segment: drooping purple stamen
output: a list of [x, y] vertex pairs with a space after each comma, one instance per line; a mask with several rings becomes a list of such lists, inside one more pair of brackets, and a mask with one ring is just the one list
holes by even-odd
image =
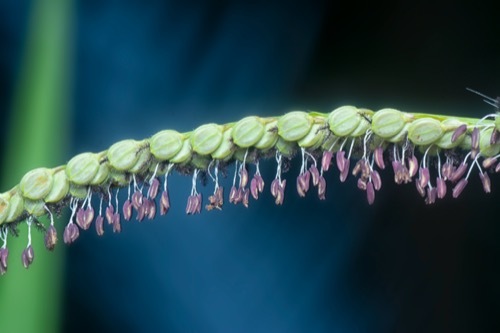
[[155, 178], [151, 181], [147, 196], [152, 199], [154, 200], [156, 197], [157, 196], [160, 184], [159, 180], [156, 178]]
[[170, 202], [169, 197], [168, 190], [164, 190], [162, 193], [160, 200], [160, 215], [165, 215], [168, 213], [170, 206]]
[[371, 179], [373, 183], [373, 185], [375, 190], [378, 191], [380, 190], [382, 185], [382, 181], [379, 172], [375, 170], [373, 170], [371, 174]]
[[456, 182], [464, 175], [468, 168], [468, 164], [464, 162], [460, 164], [458, 168], [456, 168], [449, 178], [451, 182]]
[[63, 235], [63, 240], [65, 244], [70, 244], [74, 242], [79, 236], [79, 230], [77, 226], [72, 222], [71, 222], [66, 225]]
[[487, 173], [485, 172], [479, 174], [482, 184], [483, 188], [486, 194], [487, 193], [491, 193], [491, 182], [489, 177]]
[[374, 153], [374, 160], [377, 166], [382, 170], [386, 169], [385, 168], [385, 164], [383, 156], [383, 148], [379, 146], [380, 147], [375, 148]]
[[331, 161], [333, 157], [333, 153], [329, 151], [324, 151], [322, 156], [321, 165], [322, 170], [326, 172], [327, 171], [329, 170], [331, 163]]
[[438, 177], [436, 181], [437, 191], [437, 197], [440, 199], [444, 198], [446, 194], [447, 190], [447, 187], [444, 179], [439, 177]]
[[27, 270], [32, 263], [34, 259], [34, 251], [32, 246], [30, 245], [22, 251], [22, 261], [23, 265]]
[[317, 186], [319, 181], [320, 173], [316, 166], [314, 164], [310, 166], [309, 170], [312, 180], [312, 182], [314, 186]]
[[53, 250], [56, 244], [58, 239], [57, 236], [57, 231], [55, 227], [51, 224], [47, 229], [44, 238], [44, 243], [46, 248], [51, 251]]
[[132, 216], [132, 203], [128, 198], [123, 204], [122, 210], [124, 219], [129, 222]]
[[104, 219], [102, 215], [97, 216], [95, 223], [96, 231], [96, 232], [98, 236], [102, 236], [104, 233]]
[[375, 197], [375, 192], [374, 187], [372, 182], [368, 182], [366, 186], [366, 190], [367, 198], [369, 205], [371, 205], [374, 203]]
[[320, 176], [318, 182], [318, 196], [320, 200], [325, 200], [326, 198], [326, 181], [324, 177], [322, 176]]
[[452, 191], [452, 194], [453, 198], [457, 198], [462, 192], [466, 186], [468, 182], [468, 180], [464, 178], [462, 178], [455, 186]]

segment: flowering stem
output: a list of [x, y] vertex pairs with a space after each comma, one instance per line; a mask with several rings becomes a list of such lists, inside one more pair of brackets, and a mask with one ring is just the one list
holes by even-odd
[[[0, 195], [0, 227], [8, 230], [23, 221], [36, 221], [40, 217], [69, 204], [72, 214], [64, 232], [64, 243], [72, 243], [78, 238], [79, 230], [88, 230], [94, 218], [94, 209], [90, 204], [93, 195], [99, 196], [101, 203], [95, 225], [100, 236], [104, 233], [103, 225], [104, 217], [115, 233], [121, 231], [121, 217], [130, 221], [134, 210], [138, 221], [155, 218], [157, 201], [162, 215], [168, 212], [170, 201], [167, 186], [167, 177], [173, 170], [192, 176], [192, 188], [186, 206], [186, 214], [197, 214], [201, 212], [203, 199], [197, 189], [199, 176], [206, 173], [213, 182], [214, 190], [205, 209], [222, 209], [224, 197], [218, 174], [231, 163], [235, 164], [233, 183], [228, 195], [229, 203], [249, 205], [250, 193], [255, 200], [264, 189], [264, 181], [258, 170], [259, 160], [267, 158], [276, 158], [276, 176], [269, 186], [276, 204], [281, 205], [284, 200], [287, 180], [282, 176], [284, 159], [291, 159], [299, 152], [302, 164], [295, 183], [298, 194], [302, 197], [313, 187], [317, 187], [317, 194], [320, 201], [326, 199], [326, 174], [332, 163], [336, 164], [342, 183], [351, 174], [357, 178], [357, 187], [366, 192], [368, 204], [374, 204], [377, 191], [381, 190], [382, 182], [379, 172], [388, 162], [394, 170], [394, 181], [398, 184], [413, 182], [427, 205], [445, 197], [449, 185], [453, 198], [459, 197], [473, 171], [477, 170], [485, 192], [489, 194], [491, 187], [488, 173], [500, 171], [497, 160], [500, 155], [500, 122], [497, 114], [490, 114], [480, 119], [420, 113], [410, 113], [388, 108], [376, 111], [350, 106], [342, 106], [328, 113], [293, 111], [278, 117], [247, 117], [233, 123], [220, 125], [212, 123], [203, 125], [190, 132], [180, 133], [174, 130], [165, 130], [143, 140], [123, 140], [112, 145], [108, 150], [97, 153], [82, 153], [72, 158], [67, 165], [54, 168], [39, 168], [28, 172], [14, 188]], [[128, 198], [121, 206], [116, 192], [122, 187], [128, 187]], [[160, 185], [159, 177], [164, 177], [161, 199], [156, 200]], [[247, 166], [254, 164], [256, 172], [250, 177]], [[105, 216], [101, 215], [103, 199], [106, 203]], [[49, 238], [54, 239], [53, 230]], [[49, 242], [52, 248], [56, 242]]]

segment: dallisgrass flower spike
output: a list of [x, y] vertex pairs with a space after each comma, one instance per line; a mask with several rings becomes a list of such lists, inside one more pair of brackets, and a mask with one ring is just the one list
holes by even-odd
[[[45, 247], [52, 251], [58, 240], [53, 214], [59, 214], [64, 206], [69, 206], [72, 214], [63, 232], [63, 243], [70, 244], [77, 239], [81, 230], [89, 229], [93, 222], [98, 235], [103, 235], [105, 224], [111, 225], [113, 232], [120, 233], [122, 222], [131, 220], [134, 213], [137, 220], [153, 219], [158, 211], [162, 216], [168, 213], [170, 206], [168, 179], [173, 171], [192, 176], [192, 187], [186, 203], [185, 214], [199, 214], [203, 206], [202, 194], [197, 191], [198, 180], [208, 175], [213, 184], [213, 192], [205, 206], [206, 210], [221, 210], [224, 203], [224, 191], [218, 179], [229, 164], [235, 163], [235, 170], [228, 196], [229, 203], [248, 206], [251, 196], [255, 201], [264, 190], [265, 182], [259, 170], [259, 160], [273, 157], [276, 161], [276, 174], [269, 187], [276, 204], [283, 205], [287, 180], [283, 178], [288, 159], [298, 155], [302, 164], [294, 186], [302, 198], [314, 186], [320, 200], [326, 200], [326, 172], [337, 173], [343, 183], [350, 174], [357, 178], [357, 187], [366, 192], [368, 204], [373, 204], [376, 194], [383, 186], [379, 171], [392, 164], [396, 184], [414, 182], [417, 190], [429, 205], [445, 197], [450, 188], [452, 197], [457, 198], [465, 188], [473, 171], [479, 174], [485, 193], [491, 192], [489, 173], [500, 171], [500, 117], [498, 112], [479, 119], [404, 112], [389, 108], [373, 111], [352, 106], [342, 106], [329, 113], [293, 111], [278, 117], [264, 117], [250, 116], [229, 124], [205, 124], [188, 133], [180, 133], [174, 130], [164, 130], [144, 140], [123, 140], [112, 145], [108, 150], [96, 153], [86, 152], [73, 157], [66, 165], [53, 168], [40, 168], [29, 171], [14, 188], [0, 195], [0, 274], [6, 273], [8, 256], [7, 239], [9, 235], [17, 235], [17, 224], [25, 222], [28, 227], [28, 241], [22, 256], [22, 263], [27, 268], [33, 263], [34, 256], [31, 240], [31, 225], [45, 230]], [[128, 195], [124, 202], [119, 203], [118, 190], [125, 187]], [[490, 104], [498, 109], [500, 101], [481, 95]], [[38, 220], [43, 215], [49, 215], [50, 223], [47, 227]], [[98, 208], [92, 205], [94, 195], [99, 199]], [[336, 165], [338, 172], [331, 170], [332, 164]]]

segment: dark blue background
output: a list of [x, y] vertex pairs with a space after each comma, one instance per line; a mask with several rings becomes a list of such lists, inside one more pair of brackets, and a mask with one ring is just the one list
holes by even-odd
[[[499, 328], [500, 230], [497, 219], [499, 177], [493, 177], [493, 194], [485, 195], [475, 177], [459, 200], [445, 199], [428, 208], [412, 186], [393, 186], [391, 172], [383, 173], [383, 188], [371, 208], [352, 180], [341, 184], [335, 171], [328, 175], [327, 202], [320, 202], [312, 195], [300, 200], [291, 185], [287, 190], [284, 207], [275, 207], [268, 192], [248, 209], [226, 205], [223, 211], [185, 217], [184, 210], [191, 179], [178, 175], [169, 178], [173, 209], [168, 215], [149, 222], [124, 224], [120, 236], [107, 231], [102, 239], [87, 231], [67, 252], [64, 331], [79, 332], [100, 331], [117, 332], [434, 332], [485, 331]], [[102, 150], [121, 138], [143, 138], [168, 127], [185, 132], [207, 122], [231, 122], [249, 114], [278, 115], [294, 109], [328, 111], [345, 103], [375, 109], [389, 106], [405, 110], [481, 116], [492, 110], [464, 89], [468, 85], [489, 94], [500, 93], [500, 56], [498, 15], [489, 4], [456, 5], [453, 1], [428, 4], [330, 4], [307, 1], [258, 3], [199, 1], [182, 4], [177, 1], [79, 1], [76, 9], [75, 46], [74, 153]], [[22, 47], [28, 6], [8, 1], [1, 5], [0, 35], [2, 54], [0, 66], [0, 97], [4, 110], [9, 106]], [[261, 166], [267, 186], [275, 174], [274, 162], [268, 161]], [[299, 165], [295, 160], [288, 176], [292, 185]], [[202, 190], [206, 198], [211, 187]]]

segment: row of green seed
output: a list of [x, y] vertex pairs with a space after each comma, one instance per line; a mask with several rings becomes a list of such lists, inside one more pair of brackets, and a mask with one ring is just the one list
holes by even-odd
[[[279, 117], [262, 118], [255, 116], [246, 117], [235, 123], [222, 125], [214, 124], [203, 125], [191, 132], [182, 133], [172, 130], [164, 130], [143, 141], [123, 140], [113, 145], [106, 151], [98, 153], [82, 153], [72, 158], [67, 165], [54, 168], [38, 168], [27, 173], [16, 187], [0, 196], [0, 224], [20, 221], [28, 215], [38, 217], [47, 214], [46, 205], [57, 205], [69, 197], [86, 198], [90, 186], [105, 191], [110, 187], [121, 187], [129, 185], [131, 174], [145, 177], [164, 173], [168, 164], [191, 169], [206, 169], [211, 161], [216, 160], [228, 162], [234, 159], [242, 160], [248, 150], [253, 149], [263, 153], [275, 150], [286, 156], [292, 155], [297, 146], [311, 151], [318, 150], [336, 151], [348, 139], [362, 138], [370, 131], [374, 134], [372, 143], [403, 143], [408, 139], [414, 146], [427, 147], [431, 145], [444, 149], [459, 147], [466, 150], [471, 149], [470, 131], [481, 124], [480, 151], [482, 156], [494, 156], [500, 152], [500, 144], [490, 144], [490, 137], [496, 125], [491, 121], [480, 121], [476, 119], [449, 117], [407, 113], [387, 108], [375, 112], [350, 106], [342, 106], [327, 114], [322, 113], [294, 111]], [[467, 130], [452, 142], [452, 134], [462, 125], [467, 125]]]

